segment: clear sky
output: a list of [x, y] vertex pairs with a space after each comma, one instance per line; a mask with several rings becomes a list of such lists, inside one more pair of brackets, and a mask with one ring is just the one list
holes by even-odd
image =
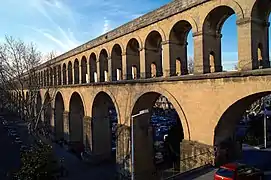
[[[1, 26], [0, 31], [0, 42], [4, 37], [6, 35], [11, 35], [14, 37], [19, 38], [27, 42], [34, 42], [42, 52], [46, 53], [53, 50], [60, 54], [73, 48], [125, 23], [165, 4], [172, 0], [135, 0], [131, 1], [123, 0], [22, 0], [4, 0], [1, 2], [0, 13], [0, 22]], [[225, 23], [222, 30], [223, 37], [222, 40], [222, 59], [225, 69], [231, 69], [237, 62], [237, 32], [235, 23], [236, 19], [235, 15], [232, 15]], [[190, 32], [188, 40], [188, 51], [190, 57], [193, 53], [193, 45], [192, 36]]]

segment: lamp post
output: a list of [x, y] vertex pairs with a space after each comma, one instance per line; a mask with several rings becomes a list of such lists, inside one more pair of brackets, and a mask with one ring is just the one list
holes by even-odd
[[149, 110], [148, 109], [144, 109], [144, 110], [139, 111], [139, 113], [131, 116], [131, 180], [134, 180], [134, 124], [133, 126], [134, 118], [148, 113], [149, 113]]
[[265, 105], [266, 101], [265, 103], [265, 98], [263, 98], [263, 102], [264, 112], [264, 147], [267, 148], [267, 122], [266, 111], [266, 106]]

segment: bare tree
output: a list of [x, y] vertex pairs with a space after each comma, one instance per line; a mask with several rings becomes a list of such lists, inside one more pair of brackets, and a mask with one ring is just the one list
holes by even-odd
[[[26, 120], [32, 124], [39, 121], [42, 111], [46, 108], [47, 104], [42, 103], [42, 107], [38, 113], [35, 113], [36, 109], [36, 100], [37, 96], [40, 91], [42, 83], [40, 78], [42, 78], [38, 76], [38, 67], [41, 63], [43, 57], [41, 52], [37, 50], [36, 46], [33, 43], [27, 44], [19, 39], [15, 39], [10, 36], [6, 36], [4, 42], [0, 44], [0, 85], [2, 105], [8, 106], [18, 113], [22, 119]], [[50, 59], [54, 58], [54, 54], [50, 53], [46, 58]], [[46, 67], [50, 68], [51, 64], [47, 63]], [[45, 90], [49, 92], [49, 87]], [[7, 102], [4, 105], [3, 102]]]

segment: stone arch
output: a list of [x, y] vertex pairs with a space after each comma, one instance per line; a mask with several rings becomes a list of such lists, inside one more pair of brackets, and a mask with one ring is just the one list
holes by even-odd
[[93, 52], [92, 52], [89, 57], [89, 66], [90, 70], [89, 68], [90, 74], [90, 82], [97, 82], [97, 77], [98, 79], [97, 72], [97, 58], [95, 53]]
[[163, 29], [159, 27], [152, 27], [150, 31], [149, 30], [145, 36], [144, 41], [146, 44], [146, 41], [149, 35], [153, 32], [158, 32], [159, 33], [161, 37], [161, 41], [163, 42], [167, 40], [166, 37], [165, 33]]
[[[171, 103], [175, 109], [179, 116], [182, 124], [183, 125], [184, 137], [185, 140], [190, 140], [191, 138], [191, 132], [189, 122], [187, 118], [184, 110], [182, 106], [181, 107], [181, 102], [180, 102], [175, 98], [173, 94], [166, 90], [161, 88], [148, 88], [148, 90], [142, 92], [136, 95], [136, 96], [133, 102], [132, 103], [132, 107], [135, 107], [135, 105], [138, 99], [144, 95], [144, 94], [151, 93], [159, 94], [165, 96]], [[143, 107], [141, 110], [144, 109]]]
[[171, 24], [169, 28], [167, 33], [168, 35], [167, 34], [167, 39], [171, 39], [169, 37], [171, 32], [174, 27], [178, 22], [183, 22], [181, 21], [187, 22], [191, 25], [191, 29], [193, 33], [195, 33], [199, 31], [197, 22], [196, 21], [194, 18], [188, 15], [183, 17], [181, 14], [176, 16], [180, 16], [180, 18], [175, 18], [175, 19], [171, 21]]
[[[252, 40], [252, 56], [256, 59], [253, 59], [255, 66], [254, 68], [270, 68], [269, 53], [269, 25], [270, 27], [269, 18], [271, 10], [271, 2], [268, 0], [262, 0], [260, 1], [256, 0], [252, 7], [251, 11], [250, 11], [252, 21], [254, 21], [251, 26], [252, 32], [251, 36]], [[262, 54], [262, 60], [260, 64], [258, 60], [259, 60], [258, 51], [259, 45], [260, 43], [262, 46], [262, 50], [261, 48]]]
[[[140, 78], [140, 44], [138, 40], [135, 38], [133, 38], [128, 41], [126, 49], [126, 72], [124, 72], [124, 77], [125, 75], [126, 79], [135, 79]], [[136, 69], [136, 74], [133, 74], [132, 68], [135, 67]]]
[[83, 84], [89, 81], [87, 77], [89, 77], [89, 75], [87, 73], [87, 58], [84, 56], [82, 56], [81, 61], [81, 83]]
[[41, 114], [38, 114], [41, 112], [42, 102], [42, 98], [40, 93], [38, 90], [36, 98], [36, 109], [35, 107], [36, 111], [36, 114], [37, 116]]
[[268, 0], [260, 0], [262, 1], [255, 0], [255, 3], [251, 7], [250, 11], [249, 11], [252, 18], [254, 19], [263, 20], [264, 22], [268, 22], [268, 19], [270, 15], [271, 9], [271, 2]]
[[221, 1], [217, 0], [216, 3], [214, 0], [214, 5], [209, 7], [211, 8], [210, 9], [203, 12], [201, 15], [203, 17], [202, 20], [201, 24], [199, 24], [198, 28], [203, 27], [203, 24], [206, 18], [210, 12], [219, 7], [225, 6], [232, 9], [236, 15], [237, 17], [237, 21], [243, 19], [245, 17], [244, 12], [240, 4], [234, 0], [228, 1]]
[[63, 63], [62, 70], [62, 75], [63, 81], [62, 79], [62, 84], [65, 85], [67, 84], [67, 72], [66, 65], [67, 64]]
[[54, 66], [53, 69], [53, 86], [57, 86], [57, 66]]
[[111, 51], [111, 55], [112, 57], [112, 52], [114, 48], [115, 45], [119, 45], [121, 49], [121, 52], [125, 52], [125, 48], [122, 42], [118, 41], [116, 41], [113, 45], [112, 47], [111, 45], [110, 53]]
[[[155, 168], [154, 162], [152, 161], [153, 157], [153, 129], [150, 125], [151, 117], [151, 112], [139, 115], [138, 114], [141, 110], [148, 109], [150, 112], [155, 103], [160, 97], [165, 95], [156, 91], [148, 91], [141, 94], [136, 100], [132, 109], [132, 113], [131, 115], [132, 119], [131, 126], [134, 126], [134, 136], [133, 134], [134, 142], [134, 146], [135, 151], [134, 156], [135, 162], [134, 166], [135, 176], [139, 176], [143, 172], [147, 172], [146, 176], [148, 177], [149, 173], [154, 172]], [[175, 128], [179, 134], [175, 134], [176, 140], [179, 144], [177, 148], [178, 148], [180, 152], [180, 144], [184, 137], [184, 132], [185, 126], [180, 122], [184, 121], [179, 117], [175, 120], [177, 120], [177, 126], [173, 128]], [[177, 104], [176, 103], [173, 98], [173, 103]], [[180, 113], [177, 111], [178, 115]]]
[[162, 46], [163, 38], [159, 31], [155, 31], [155, 30], [150, 32], [145, 40], [145, 60], [146, 74], [146, 78], [150, 78], [151, 76], [151, 64], [154, 63], [155, 63], [157, 68], [156, 70], [157, 74], [156, 73], [155, 77], [159, 77], [163, 75], [162, 58]]
[[76, 58], [74, 62], [74, 67], [73, 65], [74, 69], [73, 67], [74, 71], [74, 84], [79, 84], [79, 79], [80, 73], [79, 75], [79, 70], [80, 66], [79, 68], [79, 62], [77, 58]]
[[[223, 3], [211, 9], [206, 16], [203, 16], [204, 20], [202, 28], [203, 36], [203, 64], [207, 65], [205, 71], [210, 72], [219, 72], [223, 71], [222, 62], [222, 57], [221, 40], [222, 36], [221, 31], [225, 21], [232, 15], [235, 14], [238, 16], [236, 7], [231, 4], [226, 3], [225, 6]], [[214, 63], [212, 64], [211, 64], [209, 56], [210, 54], [210, 50], [211, 52], [212, 50], [215, 55]], [[226, 1], [229, 2], [231, 1]]]
[[142, 49], [143, 47], [143, 42], [141, 37], [137, 35], [133, 35], [127, 40], [126, 47], [125, 46], [123, 50], [126, 50], [123, 52], [127, 52], [128, 43], [133, 39], [135, 39], [138, 43], [139, 49]]
[[41, 78], [40, 76], [41, 80], [40, 78], [41, 86], [42, 87], [44, 87], [44, 72], [43, 71], [39, 72], [41, 73]]
[[[184, 75], [188, 74], [188, 59], [187, 44], [188, 46], [187, 38], [189, 33], [193, 28], [192, 24], [188, 21], [184, 20], [180, 20], [175, 23], [170, 30], [169, 36], [170, 60], [170, 67], [172, 67], [170, 70], [170, 74], [173, 75], [177, 75], [177, 69], [180, 69], [180, 74], [178, 75]], [[179, 67], [175, 66], [180, 62], [180, 66]]]
[[99, 91], [101, 92], [97, 93], [93, 101], [92, 106], [92, 146], [94, 154], [99, 153], [97, 154], [102, 154], [107, 158], [113, 157], [113, 158], [117, 157], [115, 151], [112, 155], [112, 147], [114, 147], [113, 143], [112, 145], [112, 140], [116, 141], [116, 134], [112, 134], [112, 127], [117, 127], [117, 124], [119, 119], [118, 108], [114, 98], [113, 99], [112, 95], [108, 94], [104, 91]]
[[48, 86], [53, 86], [54, 77], [53, 74], [54, 74], [53, 71], [53, 67], [48, 68], [50, 69], [49, 75], [49, 79], [50, 85]]
[[52, 115], [52, 109], [51, 98], [48, 92], [46, 92], [44, 98], [43, 109], [44, 109], [43, 113], [44, 111], [44, 124], [46, 128], [46, 131], [49, 132], [51, 131], [52, 125], [51, 127], [52, 123], [51, 125]]
[[[73, 92], [73, 93], [71, 96], [69, 103], [69, 137], [70, 141], [76, 143], [80, 144], [81, 148], [83, 146], [83, 137], [84, 139], [83, 132], [83, 119], [85, 115], [85, 108], [83, 100], [78, 92]], [[83, 149], [80, 149], [80, 150], [81, 151]]]
[[58, 84], [56, 85], [61, 85], [62, 84], [61, 79], [62, 74], [61, 71], [61, 65], [57, 65], [57, 74]]
[[64, 138], [64, 127], [63, 114], [65, 109], [64, 100], [62, 95], [61, 92], [57, 92], [55, 98], [54, 107], [54, 111], [55, 131], [55, 136], [56, 140], [60, 140]]
[[73, 68], [72, 63], [70, 60], [68, 63], [68, 84], [73, 84], [73, 69], [72, 71]]
[[[249, 107], [249, 106], [257, 100], [261, 98], [270, 94], [271, 94], [271, 91], [262, 91], [244, 95], [242, 97], [238, 98], [238, 100], [229, 104], [222, 112], [217, 124], [214, 130], [214, 135], [213, 144], [218, 147], [223, 143], [228, 142], [226, 143], [231, 142], [235, 140], [234, 134], [237, 123], [242, 119], [245, 112]], [[230, 148], [230, 154], [237, 154], [237, 153], [240, 148], [238, 149], [235, 145], [237, 144], [231, 144], [229, 148]], [[223, 163], [220, 158], [216, 158], [216, 161], [218, 164]]]
[[108, 64], [108, 59], [109, 55], [107, 50], [104, 48], [100, 51], [99, 58], [99, 66], [100, 72], [99, 70], [100, 76], [100, 82], [103, 82], [108, 81], [108, 72], [109, 70], [108, 67], [109, 69]]
[[112, 73], [112, 81], [114, 81], [121, 80], [122, 78], [122, 57], [123, 49], [120, 44], [115, 44], [112, 49], [111, 54], [111, 61], [112, 67], [111, 65]]

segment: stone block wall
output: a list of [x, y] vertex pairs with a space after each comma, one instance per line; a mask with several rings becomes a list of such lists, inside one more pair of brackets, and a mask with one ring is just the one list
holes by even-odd
[[181, 144], [181, 148], [180, 167], [180, 172], [184, 172], [200, 167], [211, 164], [212, 166], [214, 162], [214, 151], [213, 146], [209, 146], [204, 144], [199, 143], [195, 141], [191, 141], [183, 140]]

